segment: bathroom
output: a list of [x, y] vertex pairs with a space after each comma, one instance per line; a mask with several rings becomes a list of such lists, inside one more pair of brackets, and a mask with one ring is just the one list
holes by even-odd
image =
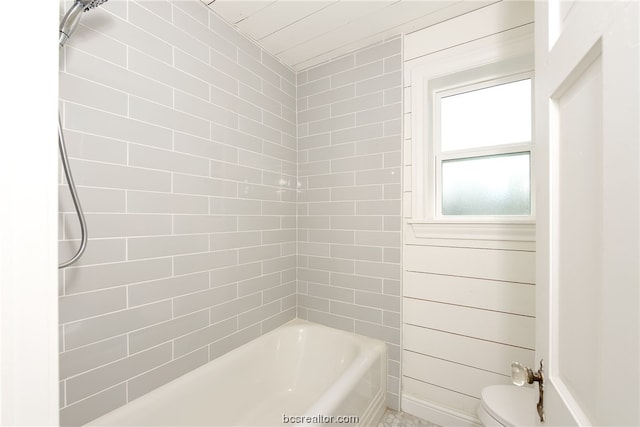
[[[298, 319], [384, 342], [384, 407], [440, 425], [482, 425], [477, 413], [483, 388], [511, 384], [511, 362], [519, 362], [537, 372], [544, 358], [547, 376], [547, 424], [638, 425], [638, 370], [638, 11], [636, 2], [586, 7], [578, 3], [501, 1], [435, 2], [216, 1], [208, 5], [198, 0], [110, 0], [82, 14], [79, 26], [59, 50], [52, 37], [73, 1], [44, 2], [27, 36], [23, 22], [8, 23], [8, 64], [3, 86], [7, 136], [2, 186], [7, 198], [1, 247], [1, 425], [83, 425]], [[525, 158], [525, 202], [503, 217], [444, 215], [438, 178], [457, 160], [429, 147], [431, 111], [452, 88], [488, 80], [530, 81], [528, 140], [464, 153], [467, 157]], [[58, 113], [89, 236], [86, 252], [71, 267], [56, 268], [74, 255], [82, 239], [79, 223], [54, 140]], [[520, 389], [533, 391], [526, 423], [538, 423], [538, 384]], [[562, 132], [554, 134], [555, 121], [567, 119]]]

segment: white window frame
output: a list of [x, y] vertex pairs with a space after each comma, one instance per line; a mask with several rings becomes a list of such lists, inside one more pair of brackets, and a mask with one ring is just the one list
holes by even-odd
[[[500, 223], [509, 222], [516, 223], [533, 221], [535, 209], [535, 193], [533, 175], [534, 166], [533, 145], [533, 136], [527, 141], [522, 141], [510, 144], [505, 144], [443, 152], [441, 148], [440, 128], [440, 104], [439, 100], [445, 97], [513, 82], [530, 79], [532, 83], [531, 90], [532, 109], [531, 129], [533, 133], [533, 91], [535, 82], [532, 70], [493, 78], [459, 84], [431, 91], [432, 111], [430, 123], [433, 132], [426, 142], [428, 144], [427, 155], [428, 171], [425, 177], [428, 181], [427, 197], [425, 201], [427, 217], [436, 221], [467, 222], [489, 222]], [[447, 160], [470, 158], [495, 155], [521, 153], [528, 152], [530, 156], [530, 215], [443, 215], [442, 210], [442, 163]]]
[[[441, 195], [436, 193], [434, 182], [436, 170], [434, 146], [434, 129], [432, 125], [434, 92], [441, 93], [461, 87], [467, 88], [474, 84], [482, 85], [516, 76], [532, 79], [532, 90], [535, 83], [533, 75], [533, 57], [531, 35], [521, 37], [502, 40], [500, 42], [480, 40], [443, 51], [424, 59], [411, 68], [409, 78], [411, 82], [410, 96], [411, 108], [410, 126], [411, 152], [411, 174], [404, 179], [411, 179], [410, 213], [407, 219], [415, 238], [442, 238], [521, 241], [535, 241], [535, 146], [533, 140], [518, 152], [530, 151], [531, 197], [531, 216], [496, 216], [436, 215], [436, 203], [441, 203]], [[468, 150], [469, 154], [475, 153], [483, 155], [500, 154], [493, 149], [515, 148], [503, 145], [479, 150]], [[483, 68], [489, 72], [473, 76], [474, 71]]]

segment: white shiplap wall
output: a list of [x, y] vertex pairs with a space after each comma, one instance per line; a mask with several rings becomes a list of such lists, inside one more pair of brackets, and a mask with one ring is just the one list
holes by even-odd
[[519, 361], [530, 366], [534, 363], [535, 322], [535, 245], [532, 230], [515, 236], [509, 228], [502, 229], [500, 238], [489, 233], [472, 236], [464, 229], [449, 224], [433, 233], [435, 227], [412, 224], [412, 143], [412, 76], [413, 70], [454, 56], [461, 52], [473, 52], [479, 45], [492, 47], [492, 43], [511, 43], [515, 39], [519, 45], [532, 47], [533, 5], [527, 2], [500, 2], [443, 23], [406, 35], [404, 48], [405, 116], [403, 211], [403, 303], [402, 408], [406, 411], [443, 425], [480, 423], [475, 416], [482, 388], [494, 384], [510, 384], [509, 366], [512, 361]]

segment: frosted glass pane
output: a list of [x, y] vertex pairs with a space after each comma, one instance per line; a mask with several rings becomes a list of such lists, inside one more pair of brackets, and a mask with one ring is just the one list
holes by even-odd
[[442, 161], [442, 214], [447, 215], [527, 215], [531, 214], [530, 183], [530, 153], [521, 153], [479, 157]]
[[440, 103], [440, 142], [442, 151], [447, 151], [531, 141], [531, 79], [508, 83], [441, 98]]

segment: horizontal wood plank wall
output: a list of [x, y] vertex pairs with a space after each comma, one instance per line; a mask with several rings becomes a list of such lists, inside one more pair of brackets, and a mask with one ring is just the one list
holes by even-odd
[[[417, 234], [410, 223], [412, 210], [411, 184], [414, 165], [412, 165], [411, 74], [413, 68], [424, 65], [432, 57], [446, 57], [451, 46], [471, 45], [476, 40], [501, 42], [509, 39], [510, 33], [518, 37], [531, 31], [533, 18], [532, 5], [522, 2], [498, 2], [452, 20], [405, 36], [404, 100], [403, 205], [403, 312], [402, 397], [424, 403], [425, 408], [437, 408], [471, 422], [477, 422], [476, 413], [482, 388], [494, 384], [510, 384], [510, 362], [519, 361], [530, 366], [534, 366], [535, 319], [535, 243], [530, 239], [493, 240], [470, 235], [466, 239], [462, 226], [454, 239], [438, 234], [429, 239]], [[481, 27], [474, 23], [480, 21], [488, 24]], [[427, 413], [415, 413], [423, 417]]]

